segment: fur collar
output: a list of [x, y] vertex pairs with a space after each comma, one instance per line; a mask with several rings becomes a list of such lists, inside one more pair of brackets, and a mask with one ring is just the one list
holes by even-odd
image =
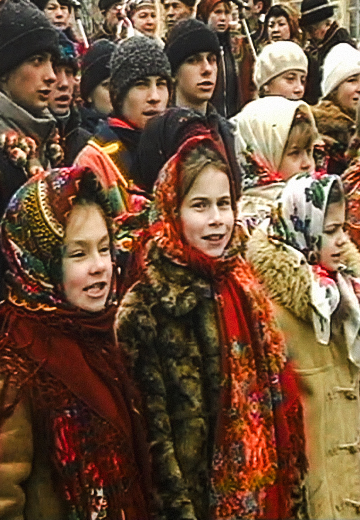
[[[265, 285], [269, 296], [277, 303], [285, 307], [298, 318], [311, 322], [309, 265], [304, 258], [299, 259], [290, 248], [281, 243], [270, 242], [262, 228], [258, 228], [253, 234], [248, 243], [247, 258], [254, 267], [261, 280]], [[344, 256], [344, 261], [346, 265], [346, 273], [351, 276], [360, 277], [360, 253], [349, 239]]]
[[176, 317], [185, 315], [193, 310], [196, 306], [201, 298], [205, 296], [211, 297], [211, 287], [209, 283], [191, 270], [185, 266], [178, 264], [167, 258], [157, 246], [155, 242], [151, 241], [148, 247], [145, 276], [148, 282], [166, 312]]
[[329, 100], [323, 100], [312, 108], [313, 113], [319, 133], [332, 138], [348, 147], [349, 141], [355, 130], [355, 120], [348, 114], [342, 110], [333, 102]]

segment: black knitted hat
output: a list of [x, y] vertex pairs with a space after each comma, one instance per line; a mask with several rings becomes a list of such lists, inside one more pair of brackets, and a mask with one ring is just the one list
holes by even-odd
[[124, 4], [125, 2], [125, 0], [99, 0], [98, 6], [100, 11], [107, 11], [112, 5], [117, 4]]
[[0, 76], [12, 70], [29, 58], [35, 54], [41, 52], [49, 52], [55, 57], [59, 55], [58, 34], [56, 30], [46, 18], [44, 14], [32, 3], [26, 0], [5, 0], [0, 9]]
[[83, 57], [81, 65], [81, 76], [80, 91], [82, 99], [86, 102], [92, 92], [101, 82], [110, 77], [110, 61], [112, 54], [116, 48], [116, 45], [111, 41], [104, 39], [100, 39], [94, 43]]
[[317, 23], [325, 20], [332, 17], [334, 13], [334, 5], [326, 0], [303, 0], [301, 6], [301, 17], [299, 22], [301, 27], [306, 27]]
[[110, 66], [111, 73], [110, 78], [110, 87], [111, 91], [116, 92], [118, 100], [123, 100], [127, 92], [138, 80], [150, 76], [161, 76], [167, 79], [170, 90], [171, 80], [171, 68], [167, 56], [157, 43], [152, 39], [145, 36], [134, 36], [119, 43], [111, 57]]
[[[32, 0], [32, 1], [39, 9], [43, 11], [45, 8], [49, 0]], [[68, 7], [70, 11], [73, 6], [73, 4], [72, 0], [57, 0], [60, 5], [64, 5]]]
[[188, 58], [196, 53], [205, 52], [214, 52], [218, 57], [220, 54], [220, 48], [219, 41], [215, 32], [210, 29], [202, 22], [196, 19], [190, 18], [191, 19], [181, 20], [176, 23], [169, 34], [165, 50], [171, 65], [172, 74], [174, 75], [181, 64]]

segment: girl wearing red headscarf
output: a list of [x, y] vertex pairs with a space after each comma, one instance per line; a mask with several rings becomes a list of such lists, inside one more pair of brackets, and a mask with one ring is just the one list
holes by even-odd
[[105, 190], [99, 185], [94, 174], [86, 169], [63, 169], [33, 177], [12, 198], [2, 222], [2, 245], [9, 267], [7, 278], [8, 296], [0, 307], [1, 328], [0, 349], [0, 517], [10, 519], [82, 520], [109, 519], [144, 520], [148, 518], [147, 498], [146, 445], [141, 437], [143, 426], [136, 404], [136, 395], [125, 372], [122, 356], [115, 343], [113, 324], [118, 302], [114, 290], [112, 250], [112, 212]]
[[237, 518], [260, 519], [299, 518], [304, 512], [302, 481], [306, 467], [301, 410], [296, 392], [291, 392], [296, 386], [285, 363], [281, 338], [272, 325], [272, 310], [248, 266], [238, 253], [235, 223], [235, 196], [231, 173], [222, 146], [204, 135], [186, 141], [160, 172], [155, 191], [155, 211], [151, 237], [143, 251], [143, 267], [138, 280], [128, 291], [121, 304], [117, 320], [118, 339], [127, 351], [142, 394], [148, 425], [154, 483], [159, 500], [158, 518], [169, 520], [177, 519], [200, 520]]

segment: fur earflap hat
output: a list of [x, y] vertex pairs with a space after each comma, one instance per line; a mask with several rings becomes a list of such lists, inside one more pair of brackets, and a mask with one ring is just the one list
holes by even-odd
[[174, 75], [179, 67], [186, 59], [195, 54], [202, 52], [214, 52], [218, 57], [220, 54], [220, 44], [215, 32], [209, 29], [202, 21], [191, 18], [185, 20], [181, 20], [174, 26], [169, 34], [165, 50], [171, 65], [172, 74]]
[[328, 95], [345, 80], [351, 76], [358, 74], [360, 74], [360, 51], [354, 48], [350, 45], [346, 43], [340, 43], [333, 47], [325, 57], [323, 68], [323, 79], [321, 85], [323, 97]]
[[1, 4], [0, 13], [0, 76], [14, 69], [30, 57], [40, 52], [49, 52], [55, 57], [59, 56], [58, 34], [56, 30], [47, 19], [43, 13], [31, 2], [26, 0], [6, 0]]
[[112, 55], [110, 63], [110, 91], [116, 92], [118, 101], [124, 98], [128, 90], [140, 79], [150, 76], [160, 76], [166, 79], [168, 83], [169, 91], [171, 86], [171, 69], [170, 64], [166, 55], [155, 40], [144, 36], [134, 36], [119, 43]]
[[299, 45], [291, 41], [277, 41], [265, 46], [256, 61], [254, 71], [254, 80], [258, 90], [272, 79], [285, 72], [291, 70], [299, 70], [305, 74], [308, 72], [308, 63], [306, 55]]

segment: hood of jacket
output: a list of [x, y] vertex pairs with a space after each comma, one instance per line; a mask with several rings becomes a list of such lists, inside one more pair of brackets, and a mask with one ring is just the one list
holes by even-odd
[[56, 120], [47, 109], [43, 113], [42, 117], [36, 117], [14, 102], [6, 95], [2, 92], [0, 92], [0, 132], [1, 132], [11, 129], [20, 132], [25, 135], [32, 137], [41, 148], [49, 138], [53, 132], [56, 124]]
[[[297, 317], [305, 321], [311, 321], [311, 286], [310, 267], [305, 258], [297, 253], [290, 247], [283, 243], [275, 241], [269, 241], [265, 231], [262, 227], [255, 230], [248, 242], [247, 259], [254, 268], [260, 279], [265, 285], [268, 295], [273, 301], [286, 308]], [[351, 276], [360, 277], [360, 254], [355, 245], [349, 240], [345, 247], [344, 255], [345, 273]]]

